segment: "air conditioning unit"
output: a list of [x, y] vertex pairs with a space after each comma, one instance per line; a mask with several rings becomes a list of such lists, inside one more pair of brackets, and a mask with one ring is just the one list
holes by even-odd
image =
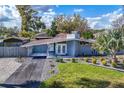
[[67, 39], [79, 39], [80, 38], [80, 34], [77, 32], [72, 32], [72, 34], [67, 34]]

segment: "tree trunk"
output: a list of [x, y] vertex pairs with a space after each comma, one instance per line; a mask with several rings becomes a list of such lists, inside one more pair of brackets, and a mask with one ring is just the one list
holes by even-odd
[[114, 62], [118, 62], [117, 61], [116, 53], [113, 53], [112, 57], [112, 61]]

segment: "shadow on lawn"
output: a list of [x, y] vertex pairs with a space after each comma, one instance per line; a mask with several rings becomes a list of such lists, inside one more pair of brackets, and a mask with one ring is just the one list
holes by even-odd
[[10, 88], [39, 88], [41, 82], [39, 81], [27, 81], [26, 83], [20, 84], [0, 84], [1, 87]]
[[101, 80], [96, 80], [85, 78], [81, 78], [75, 83], [78, 85], [83, 88], [104, 88], [109, 86], [110, 84], [110, 82], [109, 81]]
[[77, 81], [76, 84], [78, 84], [80, 87], [85, 88], [104, 88], [108, 87], [115, 88], [124, 88], [124, 83], [120, 83], [116, 82], [112, 83], [108, 81], [102, 80], [96, 80], [85, 78], [79, 78], [81, 79]]

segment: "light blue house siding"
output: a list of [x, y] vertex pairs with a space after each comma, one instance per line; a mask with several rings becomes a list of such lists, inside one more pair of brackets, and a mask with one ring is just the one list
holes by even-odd
[[80, 48], [81, 50], [81, 46], [79, 41], [74, 40], [72, 41], [68, 41], [67, 44], [67, 55], [70, 56], [74, 57], [79, 56], [81, 55]]
[[45, 53], [49, 56], [60, 56], [62, 55], [57, 55], [56, 52], [56, 48], [57, 44], [66, 44], [67, 46], [67, 53], [64, 55], [61, 56], [65, 56], [74, 57], [82, 55], [81, 54], [81, 46], [79, 41], [74, 40], [72, 41], [68, 41], [60, 43], [58, 43], [54, 44], [53, 48], [54, 46], [54, 50], [53, 51], [49, 51], [48, 45], [47, 44], [43, 45], [32, 46], [32, 53], [30, 54], [41, 53]]
[[46, 45], [36, 45], [38, 46], [33, 46], [32, 54], [33, 53], [47, 53], [48, 46]]
[[[32, 53], [30, 54], [42, 53], [46, 53], [47, 56], [56, 56], [54, 57], [59, 56], [65, 56], [72, 57], [87, 56], [94, 56], [92, 55], [96, 56], [99, 55], [99, 52], [91, 48], [91, 46], [87, 44], [82, 44], [81, 46], [80, 41], [76, 40], [69, 40], [71, 41], [67, 41], [58, 43], [54, 43], [52, 47], [54, 48], [51, 50], [49, 48], [49, 44], [47, 45], [48, 44], [40, 45], [32, 46]], [[57, 44], [66, 44], [67, 46], [67, 53], [63, 55], [57, 54], [56, 51]]]

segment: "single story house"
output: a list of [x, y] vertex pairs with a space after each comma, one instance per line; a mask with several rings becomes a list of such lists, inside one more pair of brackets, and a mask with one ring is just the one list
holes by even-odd
[[29, 42], [30, 40], [30, 39], [19, 37], [9, 37], [11, 38], [7, 38], [3, 40], [3, 46], [6, 47], [18, 47]]
[[28, 56], [37, 57], [41, 56], [42, 57], [50, 58], [58, 56], [69, 57], [76, 57], [88, 55], [98, 55], [98, 52], [92, 49], [91, 50], [90, 43], [96, 42], [93, 40], [87, 40], [80, 38], [80, 36], [78, 32], [76, 31], [74, 31], [70, 34], [62, 33], [52, 38], [42, 39], [35, 40], [26, 44], [25, 44], [20, 47], [24, 47], [27, 48]]

